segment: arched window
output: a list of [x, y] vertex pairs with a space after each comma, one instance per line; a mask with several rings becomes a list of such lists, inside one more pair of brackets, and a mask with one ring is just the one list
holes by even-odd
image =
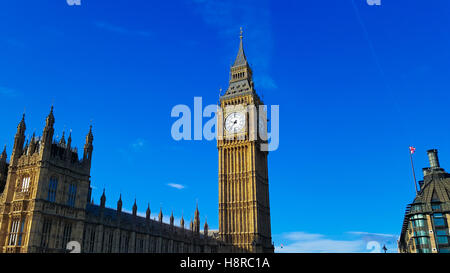
[[49, 187], [47, 200], [51, 202], [55, 202], [56, 198], [56, 194], [57, 190], [58, 182], [57, 178], [53, 177], [51, 177], [49, 183]]
[[49, 243], [50, 238], [50, 234], [52, 226], [52, 220], [48, 218], [44, 218], [42, 231], [41, 240], [40, 246], [43, 248], [47, 248]]
[[70, 240], [72, 232], [72, 223], [65, 223], [63, 233], [63, 237], [62, 244], [61, 248], [66, 248], [66, 247]]
[[30, 185], [30, 178], [31, 177], [27, 176], [22, 179], [21, 190], [21, 192], [28, 192]]
[[19, 220], [21, 219], [14, 219], [11, 223], [11, 225], [9, 239], [8, 245], [11, 246], [18, 246], [22, 245], [22, 240], [25, 222], [25, 219]]
[[75, 184], [71, 184], [69, 185], [68, 196], [67, 205], [71, 207], [73, 207], [75, 206], [76, 194], [77, 188]]

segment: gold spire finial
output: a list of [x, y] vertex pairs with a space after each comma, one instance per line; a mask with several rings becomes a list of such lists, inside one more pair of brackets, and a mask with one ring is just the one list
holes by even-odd
[[240, 39], [244, 38], [243, 37], [243, 29], [244, 28], [240, 27]]

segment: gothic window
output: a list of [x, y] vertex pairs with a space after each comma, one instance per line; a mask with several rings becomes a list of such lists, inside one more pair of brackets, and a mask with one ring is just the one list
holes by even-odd
[[65, 249], [67, 245], [70, 240], [72, 229], [72, 224], [70, 223], [66, 223], [64, 226], [63, 234], [62, 247], [64, 249]]
[[113, 241], [113, 232], [112, 230], [109, 234], [108, 246], [107, 251], [108, 253], [112, 253]]
[[149, 242], [149, 252], [151, 253], [155, 253], [156, 251], [155, 252], [156, 247], [155, 245], [156, 243], [154, 239], [152, 238], [154, 237], [150, 237]]
[[94, 228], [92, 228], [90, 236], [89, 245], [89, 252], [92, 253], [94, 252], [95, 236], [95, 232]]
[[22, 242], [24, 234], [25, 220], [26, 219], [23, 219], [20, 225], [20, 227], [18, 237], [18, 244], [16, 245], [21, 246], [22, 244]]
[[8, 245], [11, 246], [15, 246], [16, 244], [17, 235], [19, 226], [19, 220], [14, 220], [11, 224], [10, 234], [9, 238], [9, 242]]
[[137, 249], [136, 250], [137, 253], [143, 253], [144, 251], [144, 240], [140, 238], [137, 239], [138, 243], [136, 245]]
[[25, 177], [22, 179], [21, 192], [28, 192], [30, 184], [30, 177], [28, 176], [26, 177]]
[[17, 219], [12, 221], [8, 245], [11, 246], [20, 246], [22, 243], [22, 234], [24, 229], [25, 219], [21, 221], [19, 220], [21, 219]]
[[51, 219], [44, 219], [42, 233], [41, 242], [40, 246], [44, 248], [48, 247], [50, 235], [52, 223]]
[[49, 187], [47, 200], [51, 202], [55, 202], [57, 189], [58, 184], [58, 180], [55, 178], [51, 178], [49, 182]]
[[124, 240], [125, 238], [124, 243], [124, 248], [123, 248], [125, 253], [128, 253], [129, 243], [129, 236], [130, 235], [126, 234]]
[[68, 196], [67, 205], [71, 207], [74, 207], [75, 205], [76, 194], [76, 190], [77, 188], [75, 184], [70, 184], [69, 187]]

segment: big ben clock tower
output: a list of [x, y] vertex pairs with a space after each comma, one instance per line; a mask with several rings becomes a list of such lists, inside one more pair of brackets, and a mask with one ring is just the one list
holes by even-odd
[[242, 30], [241, 30], [239, 50], [235, 61], [231, 69], [229, 86], [225, 94], [220, 97], [220, 110], [217, 115], [218, 121], [218, 136], [217, 141], [219, 160], [219, 234], [224, 242], [231, 246], [230, 252], [244, 252], [269, 253], [274, 251], [271, 236], [267, 156], [267, 120], [265, 111], [261, 100], [254, 89], [254, 84], [252, 78], [252, 71], [248, 63], [244, 52]]

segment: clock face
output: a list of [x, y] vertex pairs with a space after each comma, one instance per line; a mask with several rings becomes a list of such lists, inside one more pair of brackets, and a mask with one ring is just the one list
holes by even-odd
[[240, 131], [244, 128], [245, 124], [245, 117], [243, 113], [239, 112], [233, 112], [227, 116], [225, 122], [225, 128], [227, 132], [232, 133], [236, 133]]

